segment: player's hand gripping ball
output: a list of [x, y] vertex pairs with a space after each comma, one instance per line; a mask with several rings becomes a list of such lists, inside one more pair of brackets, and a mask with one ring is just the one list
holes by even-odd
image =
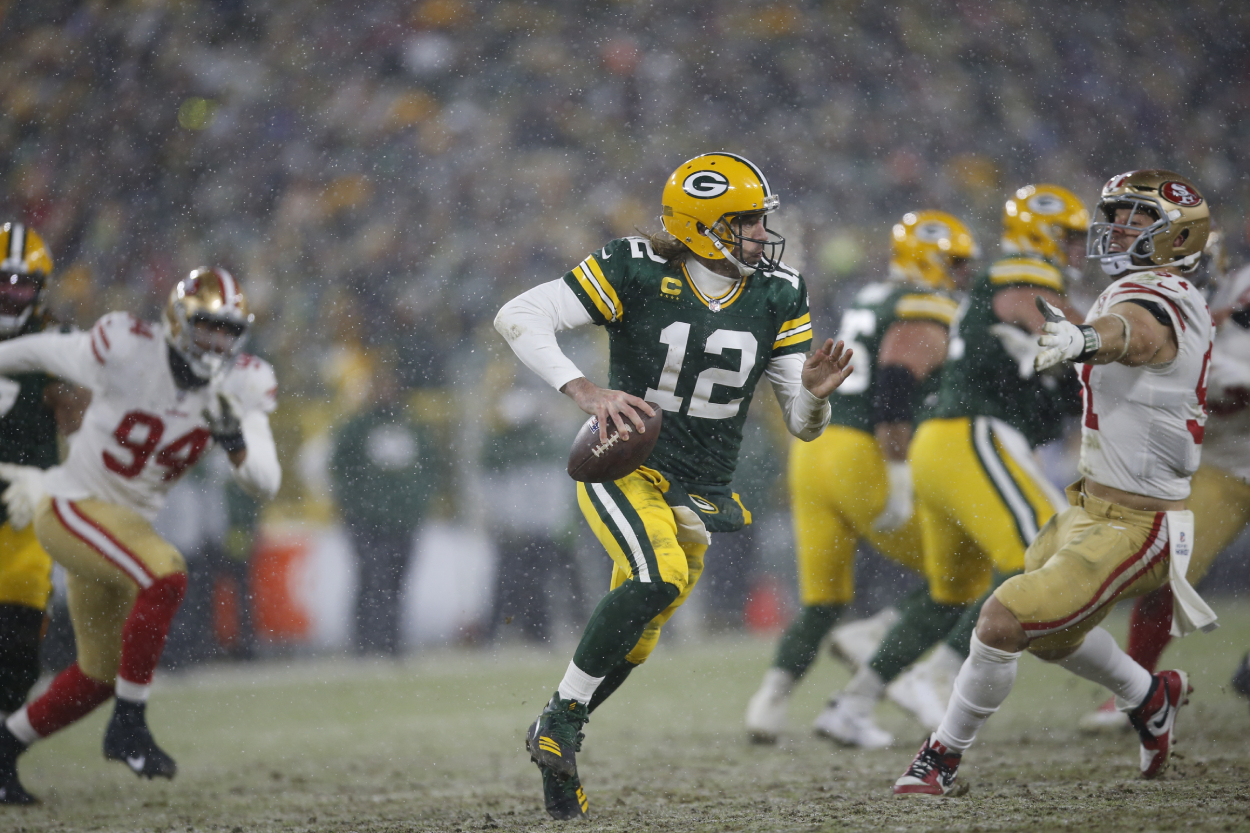
[[644, 432], [631, 431], [627, 440], [621, 437], [615, 426], [608, 426], [610, 433], [606, 438], [602, 436], [598, 419], [592, 415], [575, 436], [568, 460], [567, 470], [570, 477], [580, 482], [610, 482], [625, 477], [644, 463], [655, 446], [660, 434], [663, 412], [655, 403], [649, 402], [655, 413], [649, 417], [642, 410], [638, 411], [645, 428]]

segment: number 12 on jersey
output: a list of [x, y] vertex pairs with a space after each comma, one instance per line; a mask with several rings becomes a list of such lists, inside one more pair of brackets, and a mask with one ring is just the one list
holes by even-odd
[[[737, 371], [721, 368], [708, 368], [698, 374], [687, 412], [689, 416], [708, 419], [724, 419], [733, 417], [739, 412], [743, 396], [723, 404], [710, 402], [715, 384], [740, 389], [747, 383], [754, 367], [758, 342], [750, 332], [719, 329], [709, 335], [704, 348], [705, 354], [722, 355], [728, 350], [740, 350], [740, 362]], [[668, 347], [657, 388], [647, 388], [644, 399], [655, 402], [665, 411], [680, 412], [686, 401], [676, 395], [677, 386], [686, 357], [691, 325], [685, 322], [674, 322], [661, 331], [659, 341]]]

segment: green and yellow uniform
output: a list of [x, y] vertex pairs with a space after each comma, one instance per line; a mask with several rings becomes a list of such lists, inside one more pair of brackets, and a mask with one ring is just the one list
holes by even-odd
[[747, 411], [759, 381], [772, 358], [808, 351], [812, 336], [806, 289], [801, 276], [783, 265], [771, 271], [760, 270], [738, 281], [721, 299], [708, 298], [695, 285], [683, 264], [672, 264], [657, 256], [643, 237], [617, 239], [583, 261], [563, 278], [596, 323], [607, 328], [610, 347], [609, 386], [658, 404], [665, 411], [660, 438], [645, 467], [616, 482], [578, 485], [578, 502], [591, 527], [614, 560], [613, 589], [632, 579], [644, 584], [666, 583], [678, 589], [678, 597], [649, 624], [627, 660], [634, 666], [643, 661], [655, 645], [660, 627], [688, 596], [700, 576], [710, 532], [732, 532], [750, 522], [750, 516], [732, 490], [731, 482], [739, 455]]
[[1063, 293], [1066, 289], [1061, 271], [1043, 260], [1024, 255], [1003, 258], [975, 280], [952, 330], [934, 417], [919, 426], [909, 452], [923, 537], [925, 568], [933, 601], [948, 605], [970, 604], [988, 589], [994, 571], [1010, 574], [1024, 569], [1024, 552], [1040, 529], [1063, 505], [1062, 495], [1048, 483], [1035, 461], [1031, 448], [1060, 435], [1063, 417], [1079, 404], [1069, 380], [1037, 377], [1005, 348], [1000, 328], [1013, 326], [999, 319], [992, 306], [996, 292], [1013, 287], [1032, 287]]
[[[33, 523], [18, 532], [9, 524], [5, 507], [0, 502], [0, 620], [4, 633], [0, 635], [0, 712], [10, 712], [20, 707], [38, 672], [36, 659], [43, 616], [52, 590], [52, 561], [37, 541]], [[45, 389], [56, 381], [44, 373], [26, 373], [0, 379], [0, 461], [46, 469], [59, 463], [56, 420], [52, 409], [45, 404]], [[18, 335], [43, 331], [48, 323], [44, 316], [34, 315]]]
[[[874, 400], [877, 390], [877, 359], [884, 336], [896, 321], [927, 321], [949, 328], [957, 309], [956, 302], [939, 291], [907, 283], [876, 283], [863, 287], [843, 315], [838, 338], [854, 351], [854, 371], [830, 398], [831, 420], [823, 435], [810, 443], [793, 442], [790, 449], [789, 480], [801, 603], [805, 606], [850, 604], [854, 597], [854, 556], [859, 539], [867, 540], [878, 552], [919, 573], [922, 569], [920, 526], [915, 516], [891, 532], [877, 532], [871, 525], [884, 509], [890, 491], [886, 460], [875, 438]], [[937, 402], [940, 375], [937, 371], [917, 383], [913, 407], [917, 422], [930, 415]]]

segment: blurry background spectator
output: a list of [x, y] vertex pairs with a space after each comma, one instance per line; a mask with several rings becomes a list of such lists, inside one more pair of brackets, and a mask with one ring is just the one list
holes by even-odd
[[[443, 449], [455, 460], [448, 513], [467, 528], [485, 528], [478, 493], [483, 407], [478, 382], [497, 345], [488, 324], [501, 301], [540, 281], [555, 279], [605, 240], [655, 227], [662, 178], [680, 161], [724, 144], [763, 165], [783, 202], [776, 224], [788, 239], [785, 259], [808, 277], [816, 336], [832, 335], [845, 284], [881, 273], [891, 224], [905, 211], [933, 205], [965, 217], [988, 248], [995, 239], [1006, 192], [1035, 179], [1062, 182], [1091, 202], [1108, 172], [1158, 165], [1184, 171], [1200, 185], [1236, 248], [1244, 252], [1250, 204], [1250, 10], [1235, 3], [1041, 4], [909, 0], [886, 6], [837, 0], [738, 0], [681, 6], [634, 0], [589, 4], [560, 0], [375, 0], [350, 7], [279, 0], [153, 0], [123, 4], [43, 0], [0, 5], [0, 213], [40, 229], [58, 265], [52, 289], [58, 313], [84, 326], [111, 308], [157, 312], [174, 280], [197, 265], [220, 262], [241, 277], [258, 317], [252, 349], [277, 367], [282, 403], [272, 422], [283, 460], [296, 461], [265, 521], [329, 523], [334, 511], [322, 478], [330, 430], [364, 402], [374, 353], [389, 350], [413, 408], [445, 429]], [[1124, 72], [1123, 56], [1150, 56], [1159, 66], [1148, 72]], [[782, 522], [758, 545], [784, 551], [788, 525]]]
[[372, 374], [369, 405], [335, 431], [329, 471], [335, 498], [355, 552], [358, 574], [354, 637], [356, 652], [395, 655], [400, 651], [400, 595], [407, 569], [413, 555], [415, 534], [426, 518], [432, 499], [443, 483], [444, 462], [440, 444], [429, 430], [411, 420], [391, 362], [379, 362]]

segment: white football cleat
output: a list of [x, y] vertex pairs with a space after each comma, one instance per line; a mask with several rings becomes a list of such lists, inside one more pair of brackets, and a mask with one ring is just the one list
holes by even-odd
[[834, 698], [817, 717], [813, 725], [814, 734], [844, 745], [866, 749], [880, 749], [890, 747], [894, 741], [893, 735], [876, 724], [873, 718], [874, 701], [853, 695], [842, 694]]
[[1127, 732], [1131, 730], [1132, 726], [1127, 714], [1118, 710], [1115, 706], [1115, 698], [1111, 697], [1096, 710], [1083, 715], [1079, 720], [1078, 725], [1081, 731], [1088, 734], [1096, 734], [1122, 732]]
[[904, 672], [886, 688], [886, 695], [895, 703], [915, 716], [924, 727], [931, 732], [937, 729], [944, 717], [956, 677], [964, 659], [955, 651], [942, 642], [929, 658]]
[[764, 744], [775, 744], [785, 727], [790, 695], [796, 680], [790, 672], [777, 668], [770, 668], [766, 673], [760, 688], [752, 697], [748, 704], [745, 722], [749, 740], [753, 743]]
[[854, 668], [859, 668], [870, 661], [884, 637], [900, 617], [898, 610], [892, 607], [886, 607], [873, 616], [839, 625], [832, 630], [829, 637], [830, 650], [833, 656]]

